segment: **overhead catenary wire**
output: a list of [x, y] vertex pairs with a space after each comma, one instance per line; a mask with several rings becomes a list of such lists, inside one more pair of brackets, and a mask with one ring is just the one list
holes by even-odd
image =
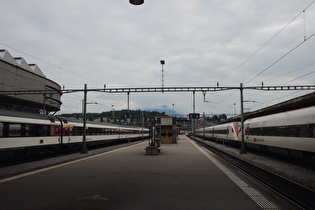
[[[283, 27], [275, 34], [269, 39], [259, 48], [252, 54], [243, 62], [222, 79], [219, 81], [221, 82], [241, 67], [253, 57], [260, 51], [278, 35], [293, 22], [302, 14], [304, 15], [304, 34], [303, 41], [301, 42], [274, 62], [255, 76], [244, 84], [246, 85], [255, 79], [268, 70], [273, 66], [299, 47], [303, 44], [310, 39], [315, 36], [315, 33], [312, 34], [307, 38], [306, 34], [305, 15], [306, 10], [313, 4], [315, 3], [315, 0], [314, 0], [303, 10], [299, 13]], [[213, 108], [217, 106], [234, 94], [235, 92], [223, 99], [217, 104], [213, 107]], [[299, 78], [312, 74], [313, 72], [307, 74], [300, 77]], [[297, 80], [295, 79], [296, 80], [291, 80], [290, 82]]]
[[313, 72], [310, 72], [299, 77], [284, 83], [283, 82], [283, 86], [284, 84], [288, 84], [289, 83], [297, 80], [310, 75], [315, 73], [315, 71], [311, 71]]
[[289, 51], [283, 55], [278, 59], [266, 68], [251, 79], [244, 84], [246, 85], [252, 81], [265, 72], [273, 66], [284, 58], [292, 52], [299, 47], [304, 43], [307, 41], [305, 40], [304, 40], [301, 42]]
[[270, 65], [255, 76], [251, 79], [245, 83], [245, 85], [249, 83], [268, 70], [277, 63], [294, 51], [298, 48], [303, 44], [305, 43], [315, 35], [315, 32], [308, 37], [306, 37], [305, 20], [305, 12], [315, 1], [315, 0], [314, 0], [303, 10], [296, 16], [287, 24], [286, 23], [285, 27], [280, 30], [277, 34], [278, 34], [285, 28], [290, 24], [298, 17], [302, 14], [304, 14], [304, 37], [303, 41], [298, 44], [286, 53], [283, 55]]
[[[286, 28], [302, 14], [304, 14], [304, 18], [305, 16], [305, 12], [315, 1], [315, 0], [313, 2], [308, 5], [305, 9], [298, 14], [290, 21], [276, 33], [270, 38], [259, 48], [244, 61], [242, 63], [229, 73], [223, 78], [219, 81], [221, 82], [229, 76], [235, 71], [237, 70], [253, 57], [269, 43], [277, 36]], [[304, 40], [306, 39], [305, 32], [305, 25], [304, 26]], [[305, 24], [305, 21], [304, 23]]]

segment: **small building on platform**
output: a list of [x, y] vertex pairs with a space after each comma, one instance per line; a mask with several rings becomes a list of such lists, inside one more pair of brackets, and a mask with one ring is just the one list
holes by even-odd
[[160, 142], [163, 144], [168, 144], [177, 143], [177, 130], [176, 121], [176, 117], [166, 116], [160, 116], [162, 117], [158, 117], [157, 123], [160, 127]]

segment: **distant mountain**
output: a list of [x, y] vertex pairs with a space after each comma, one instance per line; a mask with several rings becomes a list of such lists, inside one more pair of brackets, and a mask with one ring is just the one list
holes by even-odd
[[174, 110], [174, 113], [172, 109], [162, 109], [156, 108], [154, 109], [144, 109], [144, 111], [153, 112], [165, 113], [169, 116], [174, 116], [172, 115], [178, 116], [182, 116], [184, 115], [175, 111]]

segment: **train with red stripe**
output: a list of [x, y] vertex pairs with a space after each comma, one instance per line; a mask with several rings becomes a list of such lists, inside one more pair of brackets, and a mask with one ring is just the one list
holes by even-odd
[[[279, 154], [295, 158], [307, 160], [309, 162], [315, 163], [315, 106], [304, 108], [254, 118], [248, 119], [244, 122], [244, 140], [246, 147], [266, 152]], [[241, 122], [232, 122], [199, 129], [196, 130], [196, 135], [200, 137], [240, 145], [241, 143]]]
[[[83, 123], [78, 120], [71, 120], [59, 117], [46, 115], [38, 115], [0, 110], [0, 157], [2, 160], [13, 157], [33, 155], [43, 153], [52, 153], [59, 150], [79, 149], [82, 145], [83, 135]], [[117, 143], [141, 140], [149, 137], [149, 129], [145, 128], [102, 123], [92, 122], [88, 121], [86, 124], [86, 141], [87, 147], [91, 147], [103, 145], [111, 143]]]

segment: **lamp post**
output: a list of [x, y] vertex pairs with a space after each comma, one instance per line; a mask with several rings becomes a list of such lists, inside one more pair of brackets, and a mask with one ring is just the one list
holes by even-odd
[[162, 91], [163, 93], [164, 83], [164, 70], [163, 66], [165, 65], [165, 60], [160, 60], [160, 62], [162, 66], [161, 74], [162, 78], [161, 80], [162, 82]]
[[112, 105], [113, 111], [113, 124], [115, 124], [115, 112], [114, 105]]

